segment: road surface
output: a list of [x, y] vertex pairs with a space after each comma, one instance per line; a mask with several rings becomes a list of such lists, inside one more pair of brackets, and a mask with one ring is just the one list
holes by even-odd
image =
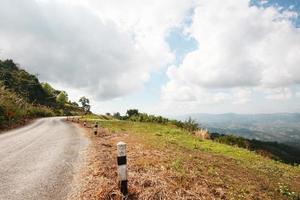
[[87, 145], [88, 141], [82, 134], [80, 129], [69, 123], [64, 122], [61, 118], [46, 118], [40, 119], [29, 125], [19, 129], [0, 134], [0, 200], [19, 200], [36, 199], [40, 200], [49, 199], [66, 199], [72, 188], [72, 182], [75, 175], [79, 168], [81, 159], [83, 159], [81, 152]]

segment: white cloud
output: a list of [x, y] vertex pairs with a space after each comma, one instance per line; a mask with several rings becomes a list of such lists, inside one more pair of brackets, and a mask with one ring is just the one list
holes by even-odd
[[69, 87], [83, 90], [99, 99], [108, 99], [123, 96], [142, 88], [144, 83], [149, 77], [151, 72], [155, 71], [173, 61], [174, 57], [164, 39], [172, 27], [180, 25], [191, 5], [189, 1], [181, 0], [174, 2], [169, 0], [163, 2], [157, 1], [137, 0], [123, 1], [99, 1], [41, 0], [37, 1], [33, 0], [22, 1], [14, 0], [2, 0], [0, 10], [0, 45], [2, 58], [13, 58], [31, 72], [40, 74], [41, 79]]
[[[187, 54], [182, 63], [178, 66], [173, 66], [169, 68], [168, 73], [169, 82], [163, 87], [162, 92], [163, 99], [176, 101], [181, 98], [190, 97], [190, 100], [197, 101], [201, 103], [214, 102], [214, 99], [230, 99], [237, 103], [246, 102], [250, 100], [255, 88], [272, 88], [275, 90], [272, 94], [267, 93], [266, 98], [290, 98], [291, 96], [289, 89], [280, 89], [300, 84], [300, 29], [293, 25], [292, 20], [299, 14], [289, 11], [279, 11], [275, 7], [261, 8], [250, 6], [248, 0], [226, 0], [221, 3], [217, 0], [199, 0], [194, 13], [191, 26], [186, 31], [200, 44], [198, 49]], [[221, 96], [219, 91], [222, 91]]]
[[268, 3], [268, 0], [260, 0], [258, 1], [260, 5], [264, 5]]
[[268, 99], [275, 100], [283, 100], [290, 99], [292, 96], [292, 91], [288, 88], [273, 88], [275, 89], [270, 89], [265, 91], [266, 95], [267, 100]]

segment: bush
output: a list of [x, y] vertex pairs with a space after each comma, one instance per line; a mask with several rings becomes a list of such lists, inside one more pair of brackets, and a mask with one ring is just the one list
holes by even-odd
[[149, 122], [162, 124], [166, 124], [170, 121], [168, 119], [161, 116], [147, 115], [149, 114], [143, 113], [139, 113], [131, 115], [128, 119], [131, 121], [142, 122]]
[[231, 135], [224, 135], [226, 136], [219, 137], [214, 140], [217, 141], [217, 142], [226, 144], [239, 147], [242, 148], [246, 148], [247, 150], [250, 146], [250, 142], [245, 139], [244, 138]]
[[172, 120], [171, 123], [178, 127], [186, 130], [190, 132], [194, 132], [198, 130], [199, 130], [200, 126], [199, 125], [196, 121], [191, 118], [190, 118], [184, 122], [177, 120]]
[[46, 107], [42, 106], [33, 106], [27, 110], [28, 116], [31, 117], [48, 117], [55, 116], [55, 113], [50, 109]]
[[194, 132], [198, 130], [200, 128], [198, 123], [196, 123], [196, 121], [190, 118], [186, 121], [184, 122], [176, 120], [170, 120], [161, 116], [150, 115], [146, 113], [139, 113], [138, 109], [130, 109], [126, 111], [126, 116], [119, 116], [119, 112], [114, 115], [114, 118], [120, 119], [133, 121], [140, 122], [146, 122], [164, 124], [172, 124], [178, 127], [186, 130], [190, 132]]
[[239, 148], [244, 148], [255, 152], [265, 157], [271, 158], [271, 159], [287, 163], [289, 164], [300, 163], [300, 157], [299, 159], [300, 151], [300, 150], [294, 147], [285, 144], [274, 142], [261, 141], [253, 139], [249, 139], [232, 135], [228, 135], [216, 133], [210, 133], [210, 138], [215, 141], [220, 143], [241, 147]]
[[1, 93], [0, 100], [0, 127], [4, 128], [9, 126], [13, 124], [17, 124], [27, 118], [42, 117], [54, 116], [54, 114], [52, 110], [44, 106], [34, 105], [28, 103], [22, 98], [7, 90], [2, 86], [0, 84], [0, 95]]

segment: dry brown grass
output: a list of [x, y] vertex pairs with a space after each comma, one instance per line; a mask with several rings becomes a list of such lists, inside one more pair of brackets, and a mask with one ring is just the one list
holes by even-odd
[[[125, 199], [152, 199], [156, 200], [167, 199], [215, 199], [213, 198], [209, 198], [209, 192], [206, 188], [201, 186], [192, 188], [185, 186], [180, 175], [170, 167], [170, 160], [173, 160], [175, 155], [166, 158], [160, 151], [153, 149], [146, 145], [140, 144], [137, 138], [130, 137], [130, 135], [125, 132], [121, 133], [111, 133], [106, 129], [99, 129], [99, 133], [98, 136], [94, 136], [91, 129], [92, 125], [89, 124], [87, 129], [88, 135], [92, 142], [89, 151], [89, 155], [87, 161], [87, 169], [83, 171], [80, 178], [81, 186], [81, 191], [78, 191], [75, 198], [87, 200], [93, 199], [96, 200], [100, 199], [109, 200], [122, 199], [122, 195], [119, 191], [118, 184], [116, 154], [116, 143], [120, 141], [125, 141], [127, 144], [128, 170], [129, 184], [129, 194]], [[178, 181], [182, 183], [182, 185], [178, 185]]]
[[[127, 143], [129, 194], [126, 199], [158, 200], [165, 199], [175, 200], [180, 199], [241, 199], [282, 199], [280, 195], [268, 192], [273, 188], [277, 188], [272, 179], [259, 172], [240, 165], [237, 160], [209, 153], [185, 149], [171, 144], [167, 147], [159, 147], [155, 144], [147, 142], [147, 138], [125, 131], [111, 131], [101, 128], [98, 136], [94, 136], [91, 129], [87, 127], [88, 135], [92, 141], [90, 147], [86, 170], [83, 171], [80, 178], [81, 188], [78, 192], [76, 199], [96, 200], [101, 199], [108, 200], [123, 199], [118, 188], [116, 153], [116, 142], [123, 141]], [[295, 184], [295, 180], [290, 179]], [[88, 126], [93, 127], [90, 123]]]

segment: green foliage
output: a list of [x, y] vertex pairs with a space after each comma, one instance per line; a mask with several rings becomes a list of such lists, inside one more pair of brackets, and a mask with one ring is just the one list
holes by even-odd
[[64, 91], [62, 91], [57, 95], [56, 100], [56, 101], [60, 107], [64, 107], [68, 100], [68, 94]]
[[180, 128], [182, 128], [189, 131], [190, 132], [194, 132], [198, 130], [199, 128], [199, 124], [194, 120], [190, 117], [189, 116], [188, 120], [184, 121], [184, 122], [176, 120], [172, 120], [171, 122], [175, 125]]
[[163, 124], [167, 124], [169, 120], [166, 118], [161, 117], [163, 116], [159, 116], [149, 115], [145, 113], [140, 113], [136, 114], [131, 115], [131, 117], [127, 118], [131, 121], [142, 122], [149, 122]]
[[84, 96], [80, 98], [79, 101], [82, 105], [82, 107], [86, 113], [90, 112], [90, 108], [91, 108], [89, 104], [90, 103], [89, 99]]
[[250, 145], [249, 141], [248, 141], [241, 137], [239, 137], [232, 135], [224, 135], [226, 136], [216, 138], [215, 141], [225, 144], [226, 144], [239, 147], [242, 148], [246, 148], [247, 150], [250, 146]]
[[45, 106], [37, 105], [33, 105], [29, 103], [26, 102], [22, 97], [18, 96], [12, 92], [6, 90], [4, 86], [0, 86], [0, 95], [1, 93], [0, 100], [0, 128], [4, 128], [14, 124], [18, 124], [18, 123], [22, 122], [22, 120], [27, 118], [42, 117], [54, 116], [54, 112], [49, 108]]
[[83, 113], [83, 109], [79, 108], [77, 103], [73, 102], [68, 102], [68, 97], [67, 92], [56, 90], [48, 83], [40, 83], [36, 76], [30, 74], [21, 68], [11, 60], [0, 61], [0, 127], [7, 127], [15, 124], [27, 118], [40, 117], [59, 115], [79, 115]]
[[282, 196], [284, 196], [291, 200], [299, 200], [300, 197], [298, 193], [297, 195], [296, 192], [291, 191], [290, 187], [283, 183], [279, 183], [278, 186], [278, 190]]
[[138, 115], [139, 113], [138, 109], [130, 109], [128, 110], [127, 110], [126, 114], [128, 117], [129, 118], [135, 115]]
[[256, 152], [263, 156], [268, 157], [275, 160], [280, 161], [291, 164], [298, 163], [299, 165], [300, 161], [300, 150], [291, 146], [286, 145], [275, 142], [269, 142], [256, 140], [252, 139], [252, 140], [232, 135], [227, 135], [216, 133], [210, 133], [210, 138], [215, 141], [217, 142], [251, 150]]
[[199, 124], [194, 120], [190, 118], [186, 121], [184, 122], [176, 120], [170, 120], [167, 118], [160, 116], [151, 115], [146, 113], [141, 113], [137, 110], [139, 109], [130, 109], [126, 111], [126, 116], [122, 116], [118, 113], [115, 113], [114, 118], [119, 119], [132, 121], [139, 122], [145, 122], [163, 124], [172, 124], [178, 127], [186, 130], [190, 132], [193, 132], [198, 130], [199, 128]]
[[58, 95], [54, 93], [57, 91], [48, 83], [41, 83], [42, 87], [49, 97], [52, 97]]
[[119, 112], [117, 112], [113, 114], [113, 116], [114, 118], [119, 120], [122, 119], [122, 118]]
[[2, 61], [0, 59], [0, 79], [5, 87], [13, 92], [14, 92], [24, 99], [30, 103], [40, 104], [45, 105], [50, 105], [55, 104], [54, 100], [49, 99], [49, 95], [47, 93], [43, 88], [36, 76], [32, 75], [28, 73], [24, 70], [19, 68], [12, 60], [8, 60]]

